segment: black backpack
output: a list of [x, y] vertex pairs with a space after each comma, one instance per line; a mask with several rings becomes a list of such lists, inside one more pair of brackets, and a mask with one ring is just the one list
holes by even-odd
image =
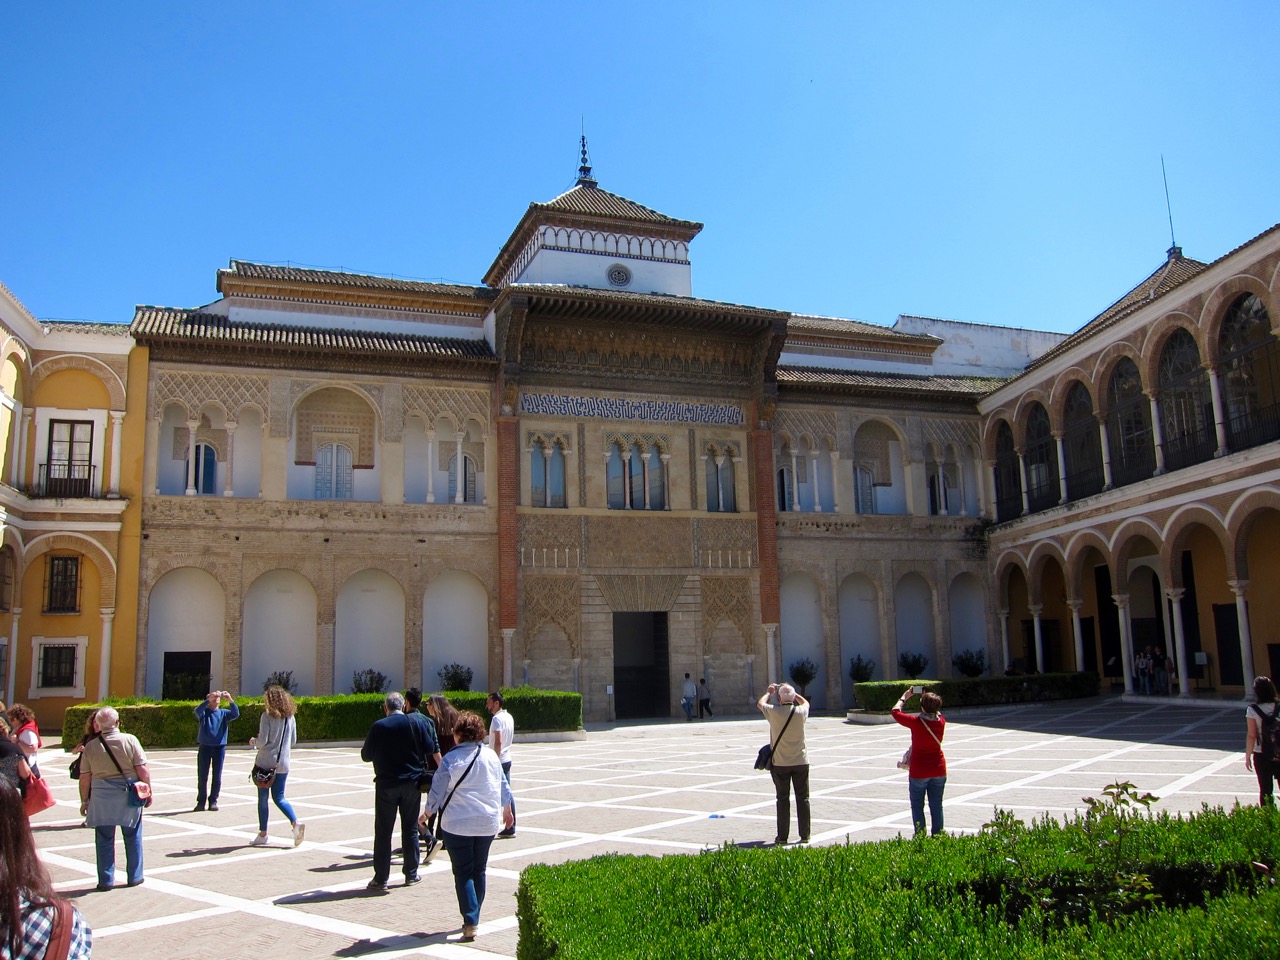
[[1259, 719], [1261, 752], [1270, 758], [1272, 764], [1280, 764], [1280, 707], [1275, 707], [1272, 717], [1265, 714], [1257, 704], [1251, 704], [1249, 708], [1256, 713]]

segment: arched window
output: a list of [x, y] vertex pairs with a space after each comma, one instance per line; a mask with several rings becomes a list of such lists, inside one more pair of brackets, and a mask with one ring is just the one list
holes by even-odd
[[1237, 298], [1224, 321], [1219, 340], [1220, 371], [1229, 443], [1232, 450], [1243, 449], [1280, 438], [1280, 343], [1271, 332], [1271, 322], [1265, 306], [1257, 296], [1248, 294]]
[[1016, 518], [1022, 514], [1021, 480], [1018, 455], [1016, 451], [1012, 432], [1007, 422], [1002, 420], [997, 428], [996, 445], [995, 474], [997, 509], [997, 520], [1002, 522]]
[[709, 452], [704, 458], [706, 479], [706, 509], [710, 512], [736, 512], [735, 474], [732, 456], [727, 453]]
[[630, 449], [627, 463], [628, 471], [628, 505], [630, 509], [646, 509], [645, 496], [646, 491], [645, 480], [645, 456], [638, 445], [633, 444]]
[[1029, 508], [1033, 511], [1043, 510], [1060, 502], [1061, 496], [1056, 442], [1051, 433], [1049, 415], [1043, 405], [1034, 402], [1029, 412], [1027, 427], [1026, 461]]
[[464, 472], [463, 496], [458, 496], [457, 458], [456, 454], [451, 459], [449, 464], [448, 485], [448, 502], [463, 503], [478, 503], [475, 462], [472, 457], [468, 455], [463, 454]]
[[609, 509], [625, 509], [627, 505], [625, 481], [626, 472], [621, 450], [619, 446], [615, 444], [610, 448], [610, 455], [606, 465], [607, 492]]
[[200, 495], [213, 495], [217, 493], [217, 469], [216, 452], [212, 445], [197, 442], [196, 452], [195, 491]]
[[1068, 499], [1074, 501], [1100, 492], [1104, 485], [1104, 477], [1099, 430], [1088, 388], [1077, 380], [1068, 391], [1064, 414], [1065, 423], [1064, 444], [1067, 490]]
[[778, 512], [786, 512], [793, 509], [793, 481], [790, 467], [785, 466], [777, 469], [777, 484]]
[[566, 506], [565, 477], [565, 454], [559, 443], [537, 440], [530, 450], [530, 482], [531, 504], [536, 507], [553, 507], [562, 508]]
[[331, 444], [320, 445], [316, 451], [315, 484], [315, 499], [352, 499], [354, 495], [352, 457], [351, 449], [343, 444]]
[[1213, 458], [1216, 445], [1210, 388], [1195, 340], [1188, 331], [1180, 328], [1171, 335], [1161, 355], [1159, 371], [1159, 407], [1167, 468], [1176, 469]]
[[647, 466], [647, 500], [644, 508], [654, 510], [666, 510], [665, 471], [660, 449], [655, 445], [650, 449], [646, 458]]
[[1117, 486], [1127, 485], [1152, 476], [1155, 464], [1149, 402], [1143, 391], [1139, 370], [1131, 358], [1125, 357], [1117, 365], [1108, 383], [1108, 439], [1113, 483]]

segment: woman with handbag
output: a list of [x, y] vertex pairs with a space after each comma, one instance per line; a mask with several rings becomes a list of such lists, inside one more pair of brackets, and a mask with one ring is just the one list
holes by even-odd
[[291, 748], [297, 741], [296, 719], [297, 705], [287, 690], [278, 685], [272, 685], [264, 692], [264, 711], [260, 719], [258, 736], [250, 739], [250, 746], [257, 748], [253, 779], [258, 788], [258, 811], [259, 833], [250, 843], [254, 846], [264, 846], [268, 843], [267, 830], [270, 800], [287, 817], [291, 825], [294, 847], [300, 845], [304, 840], [305, 825], [299, 822], [294, 810], [285, 797], [285, 789], [290, 767]]
[[145, 752], [135, 736], [119, 731], [119, 713], [112, 707], [103, 707], [94, 715], [98, 734], [85, 748], [78, 782], [81, 801], [81, 813], [86, 816], [86, 824], [95, 829], [97, 876], [97, 891], [109, 891], [115, 886], [115, 833], [118, 826], [123, 836], [126, 858], [127, 886], [132, 887], [143, 884], [142, 811], [151, 803], [150, 777]]
[[0, 778], [5, 779], [17, 789], [21, 795], [25, 797], [28, 782], [31, 776], [31, 772], [26, 760], [26, 756], [18, 746], [9, 740], [0, 740]]
[[0, 958], [44, 958], [48, 960], [89, 960], [92, 952], [92, 933], [80, 913], [70, 902], [56, 898], [48, 871], [38, 858], [32, 833], [26, 818], [22, 814], [22, 797], [7, 779], [0, 777]]
[[[947, 776], [945, 757], [941, 747], [946, 721], [940, 714], [943, 699], [935, 693], [926, 691], [923, 686], [911, 686], [904, 691], [891, 712], [896, 722], [910, 729], [912, 741], [908, 757], [904, 757], [908, 767], [909, 785], [909, 797], [915, 833], [919, 835], [925, 832], [924, 805], [927, 796], [930, 816], [931, 836], [943, 833], [943, 813], [942, 802]], [[905, 713], [903, 709], [907, 700], [919, 693], [922, 713], [918, 715]]]
[[37, 760], [38, 751], [43, 746], [35, 716], [31, 709], [24, 704], [18, 703], [9, 708], [7, 716], [11, 729], [10, 737], [23, 751], [34, 776], [40, 776]]
[[439, 831], [451, 861], [457, 899], [463, 922], [461, 942], [474, 941], [485, 894], [487, 862], [490, 847], [498, 830], [513, 825], [512, 795], [496, 753], [484, 743], [487, 733], [484, 721], [477, 713], [464, 712], [459, 715], [453, 731], [458, 745], [442, 758], [441, 766], [434, 776], [427, 802], [427, 814], [439, 813]]

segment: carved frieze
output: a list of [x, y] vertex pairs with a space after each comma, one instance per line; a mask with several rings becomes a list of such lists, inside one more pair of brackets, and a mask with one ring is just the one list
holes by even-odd
[[631, 516], [592, 516], [587, 521], [586, 552], [593, 567], [616, 568], [655, 567], [689, 567], [693, 562], [692, 524], [690, 519], [661, 516], [659, 512], [633, 511]]
[[753, 591], [753, 581], [747, 576], [705, 576], [701, 578], [702, 598], [702, 637], [704, 653], [710, 645], [712, 636], [721, 622], [728, 621], [737, 629], [742, 642], [741, 652], [746, 654], [751, 652], [752, 623], [754, 618], [752, 597]]
[[654, 574], [650, 575], [601, 575], [594, 578], [612, 612], [633, 612], [670, 611], [678, 599], [687, 578], [684, 574]]
[[572, 658], [581, 656], [579, 637], [579, 618], [581, 606], [581, 588], [578, 576], [526, 576], [523, 581], [524, 613], [524, 643], [523, 656], [528, 657], [530, 644], [540, 628], [548, 624], [559, 626], [564, 632], [569, 644]]

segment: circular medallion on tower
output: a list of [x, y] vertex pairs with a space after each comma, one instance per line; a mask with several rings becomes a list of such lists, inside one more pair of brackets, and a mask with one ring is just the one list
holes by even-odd
[[632, 279], [632, 274], [629, 268], [620, 263], [616, 263], [608, 267], [607, 274], [607, 279], [612, 286], [619, 287], [625, 287], [629, 285]]

